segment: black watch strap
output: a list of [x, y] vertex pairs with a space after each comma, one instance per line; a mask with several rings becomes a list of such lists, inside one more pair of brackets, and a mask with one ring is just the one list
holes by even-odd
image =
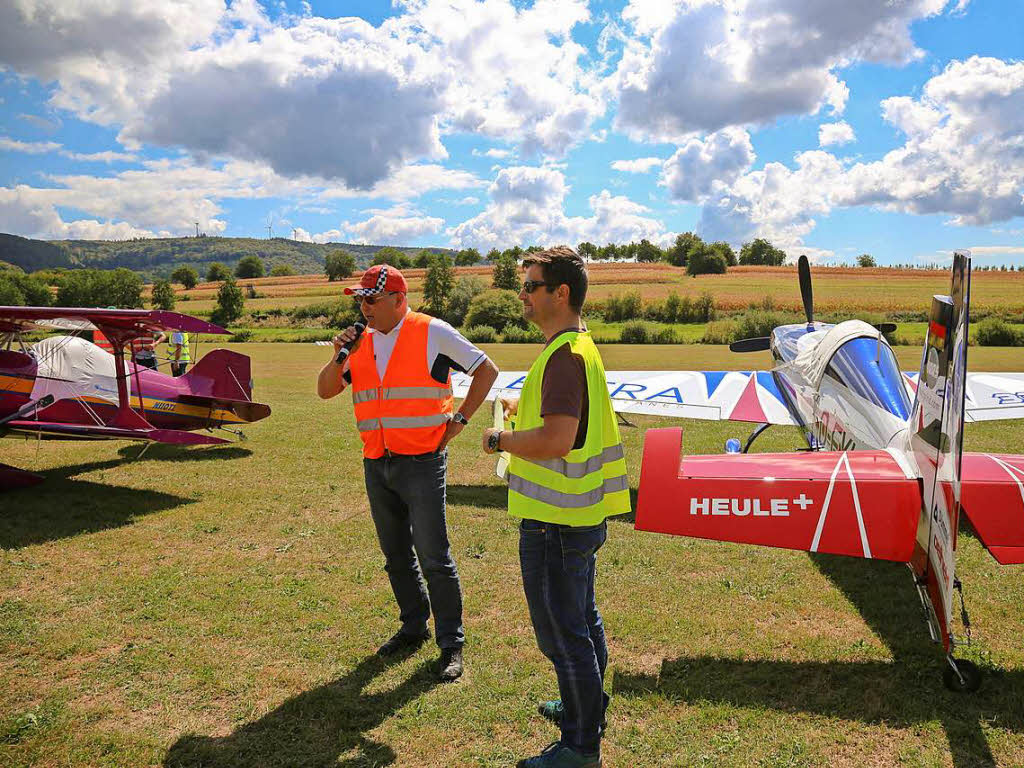
[[502, 432], [491, 432], [488, 437], [488, 447], [493, 453], [499, 450], [501, 436]]
[[467, 426], [469, 424], [469, 420], [460, 412], [455, 412], [452, 418], [454, 422]]

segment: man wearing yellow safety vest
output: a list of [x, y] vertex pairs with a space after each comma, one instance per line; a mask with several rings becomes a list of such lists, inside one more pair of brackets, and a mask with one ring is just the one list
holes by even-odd
[[[499, 371], [487, 357], [446, 322], [408, 309], [406, 280], [394, 266], [378, 265], [366, 270], [359, 285], [344, 291], [355, 296], [369, 328], [361, 337], [352, 326], [335, 337], [332, 357], [318, 375], [318, 395], [325, 399], [336, 396], [351, 383], [356, 423], [363, 445], [363, 468], [370, 508], [392, 589], [399, 607], [401, 628], [377, 650], [382, 657], [417, 648], [429, 639], [428, 620], [433, 612], [437, 643], [441, 651], [439, 679], [445, 682], [455, 681], [463, 672], [462, 596], [457, 568], [451, 553], [446, 524], [446, 495], [447, 445], [466, 425], [486, 396]], [[455, 413], [450, 377], [452, 368], [472, 375], [472, 382], [459, 410]], [[348, 344], [352, 352], [339, 363], [339, 355]]]
[[483, 451], [510, 453], [508, 505], [510, 515], [521, 518], [519, 550], [524, 590], [538, 645], [554, 665], [561, 698], [538, 705], [540, 713], [560, 725], [561, 737], [540, 754], [517, 763], [524, 768], [593, 768], [601, 766], [600, 743], [608, 697], [602, 686], [608, 655], [602, 619], [595, 601], [596, 554], [607, 538], [606, 517], [630, 512], [628, 481], [622, 444], [608, 392], [602, 358], [580, 319], [588, 282], [584, 261], [570, 248], [561, 246], [530, 254], [524, 259], [525, 279], [520, 295], [526, 319], [539, 326], [548, 343], [529, 370], [518, 402], [506, 401], [506, 415], [515, 414], [514, 430], [485, 429]]
[[188, 333], [178, 331], [174, 331], [171, 335], [170, 342], [171, 372], [174, 377], [182, 376], [186, 371], [190, 358], [190, 345]]

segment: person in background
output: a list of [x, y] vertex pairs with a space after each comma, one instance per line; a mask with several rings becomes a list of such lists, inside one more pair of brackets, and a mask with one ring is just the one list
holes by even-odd
[[539, 704], [540, 713], [560, 725], [561, 737], [538, 755], [518, 762], [519, 768], [599, 768], [604, 716], [609, 700], [603, 686], [608, 657], [604, 626], [595, 598], [596, 554], [607, 538], [606, 517], [630, 512], [629, 486], [622, 443], [607, 387], [602, 359], [581, 318], [588, 282], [584, 261], [570, 248], [561, 246], [527, 255], [523, 263], [526, 278], [519, 296], [524, 306], [524, 316], [543, 332], [548, 342], [527, 373], [518, 402], [506, 402], [506, 414], [516, 413], [515, 430], [485, 429], [482, 447], [487, 454], [502, 450], [511, 454], [508, 473], [508, 514], [521, 519], [519, 549], [524, 592], [539, 648], [554, 666], [561, 698]]
[[[351, 383], [356, 424], [363, 444], [363, 469], [370, 509], [387, 572], [398, 607], [401, 626], [376, 652], [383, 657], [420, 647], [430, 636], [428, 621], [433, 613], [440, 656], [439, 680], [451, 683], [462, 675], [464, 635], [461, 585], [448, 538], [446, 519], [447, 444], [463, 430], [489, 391], [499, 371], [486, 355], [446, 322], [408, 309], [408, 285], [400, 271], [389, 265], [376, 265], [365, 271], [358, 286], [346, 288], [344, 293], [355, 296], [368, 327], [361, 337], [352, 326], [336, 336], [331, 358], [319, 373], [316, 391], [323, 400], [336, 396]], [[451, 368], [469, 374], [473, 379], [459, 410], [455, 411], [450, 379]], [[352, 352], [339, 364], [339, 352], [348, 344]]]
[[190, 361], [190, 342], [188, 333], [176, 330], [171, 334], [169, 342], [170, 346], [171, 372], [172, 376], [177, 377], [184, 375]]
[[133, 360], [137, 366], [156, 370], [158, 366], [156, 354], [156, 343], [160, 336], [153, 334], [146, 334], [131, 340], [130, 345]]

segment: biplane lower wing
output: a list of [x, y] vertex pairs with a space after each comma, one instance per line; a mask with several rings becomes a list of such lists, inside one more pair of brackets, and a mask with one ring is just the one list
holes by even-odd
[[154, 442], [178, 445], [214, 445], [230, 442], [218, 437], [179, 430], [148, 428], [128, 428], [90, 424], [77, 424], [31, 420], [13, 420], [4, 425], [5, 431], [32, 436], [43, 436], [61, 439], [119, 439]]
[[921, 512], [921, 487], [912, 469], [898, 453], [885, 451], [817, 452], [794, 454], [735, 454], [680, 457], [682, 430], [675, 428], [646, 431], [635, 527], [641, 530], [724, 541], [869, 558], [908, 562], [913, 554], [917, 523]]
[[[785, 402], [771, 373], [766, 371], [606, 371], [606, 383], [615, 412], [707, 420], [725, 420], [782, 425], [797, 425]], [[518, 396], [526, 376], [526, 372], [501, 372], [488, 395], [489, 400], [499, 396]], [[455, 397], [465, 397], [472, 377], [456, 372], [451, 378]]]

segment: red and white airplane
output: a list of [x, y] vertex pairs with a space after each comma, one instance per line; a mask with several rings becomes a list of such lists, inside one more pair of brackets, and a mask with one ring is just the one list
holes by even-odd
[[[741, 450], [738, 439], [729, 440], [724, 454], [681, 457], [682, 429], [649, 429], [645, 435], [635, 528], [646, 531], [908, 563], [918, 588], [932, 639], [943, 644], [948, 662], [943, 679], [949, 688], [975, 690], [980, 683], [980, 671], [970, 661], [953, 658], [957, 640], [951, 629], [954, 592], [960, 588], [955, 569], [957, 528], [962, 509], [985, 547], [1002, 564], [1024, 563], [1024, 456], [962, 452], [964, 422], [1024, 418], [1024, 373], [967, 373], [970, 255], [959, 251], [953, 259], [951, 296], [934, 296], [920, 373], [902, 372], [881, 328], [854, 319], [833, 325], [814, 321], [809, 266], [802, 256], [798, 273], [808, 322], [777, 327], [769, 337], [736, 342], [730, 347], [737, 352], [770, 350], [776, 365], [769, 371], [608, 371], [608, 386], [616, 412], [759, 423]], [[754, 439], [772, 424], [798, 426], [804, 431], [809, 449], [793, 454], [746, 454]], [[491, 395], [521, 388], [525, 373], [502, 372]], [[460, 375], [452, 377], [456, 395], [462, 395], [468, 382]]]

